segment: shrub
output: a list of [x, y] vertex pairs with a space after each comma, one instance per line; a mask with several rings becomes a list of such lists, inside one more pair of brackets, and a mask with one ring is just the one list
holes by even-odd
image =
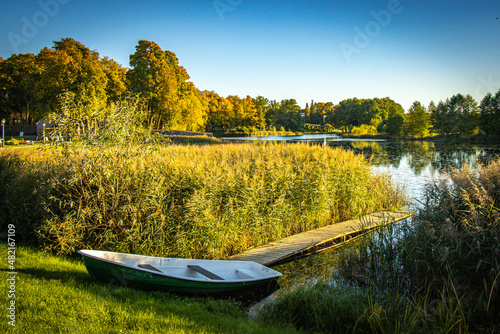
[[352, 134], [357, 135], [373, 135], [377, 134], [377, 130], [375, 126], [371, 125], [363, 124], [358, 127], [354, 127], [351, 131]]
[[11, 138], [10, 140], [6, 140], [5, 143], [6, 145], [10, 145], [15, 146], [22, 144], [22, 141], [15, 138]]

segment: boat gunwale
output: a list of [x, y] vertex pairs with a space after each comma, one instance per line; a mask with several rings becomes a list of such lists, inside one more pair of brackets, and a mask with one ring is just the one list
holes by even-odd
[[[103, 258], [85, 253], [87, 251], [97, 252], [96, 250], [80, 250], [76, 252], [85, 257], [115, 265], [138, 271], [140, 271], [159, 276], [182, 280], [204, 283], [219, 284], [224, 285], [224, 284], [256, 282], [262, 282], [278, 278], [283, 275], [273, 269], [253, 261], [243, 261], [221, 260], [200, 260], [192, 259], [198, 261], [225, 261], [234, 263], [237, 262], [254, 263], [262, 267], [267, 268], [277, 273], [267, 277], [246, 279], [230, 280], [216, 280], [204, 278], [196, 278], [185, 276], [175, 275], [153, 270], [134, 266]], [[125, 255], [130, 255], [148, 258], [167, 259], [171, 259], [189, 261], [188, 259], [161, 257], [157, 257], [142, 255], [124, 253], [107, 251], [97, 251], [104, 253], [120, 254]]]

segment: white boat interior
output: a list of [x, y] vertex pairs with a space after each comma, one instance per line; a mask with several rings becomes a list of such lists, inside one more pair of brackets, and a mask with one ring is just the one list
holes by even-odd
[[117, 264], [134, 269], [176, 278], [200, 281], [217, 281], [225, 283], [264, 280], [281, 276], [281, 273], [258, 263], [249, 261], [208, 260], [184, 259], [157, 257], [102, 251], [92, 250], [79, 250], [80, 255], [86, 256], [103, 261]]

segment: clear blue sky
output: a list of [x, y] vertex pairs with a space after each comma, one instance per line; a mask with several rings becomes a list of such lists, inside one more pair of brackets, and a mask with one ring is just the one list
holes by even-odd
[[196, 86], [202, 90], [212, 90], [221, 95], [263, 96], [276, 101], [294, 97], [303, 108], [308, 101], [337, 103], [346, 98], [390, 97], [407, 109], [415, 99], [427, 104], [432, 100], [438, 102], [458, 93], [470, 94], [480, 101], [488, 91], [495, 92], [500, 89], [500, 18], [500, 1], [496, 0], [398, 0], [295, 1], [289, 0], [147, 0], [111, 0], [105, 1], [85, 0], [18, 0], [3, 2], [1, 14], [0, 57], [7, 58], [13, 53], [38, 53], [42, 47], [52, 47], [54, 40], [70, 37], [126, 66], [139, 38], [154, 41], [163, 49], [173, 51], [187, 70]]

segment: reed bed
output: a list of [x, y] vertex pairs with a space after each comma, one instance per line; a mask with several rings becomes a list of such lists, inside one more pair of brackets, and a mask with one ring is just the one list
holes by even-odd
[[394, 189], [388, 175], [374, 175], [365, 159], [351, 152], [302, 144], [242, 144], [201, 146], [168, 146], [142, 145], [112, 146], [108, 145], [69, 147], [18, 152], [3, 150], [0, 154], [0, 185], [5, 191], [0, 195], [2, 224], [15, 223], [24, 241], [57, 253], [73, 254], [80, 248], [102, 249], [150, 255], [198, 258], [222, 259], [251, 247], [258, 246], [283, 237], [374, 211], [400, 207], [403, 203], [402, 191]]

